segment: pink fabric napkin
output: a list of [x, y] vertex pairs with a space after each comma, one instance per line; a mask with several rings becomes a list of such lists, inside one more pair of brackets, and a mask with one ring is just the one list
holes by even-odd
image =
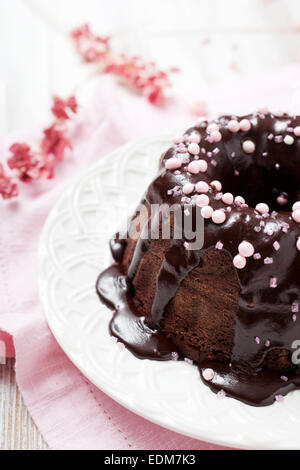
[[[83, 170], [109, 152], [130, 140], [172, 129], [188, 127], [193, 121], [188, 111], [188, 102], [192, 103], [194, 99], [174, 100], [161, 109], [153, 107], [140, 98], [123, 92], [107, 78], [99, 78], [99, 89], [89, 107], [81, 111], [72, 128], [73, 153], [57, 169], [57, 175], [54, 180], [21, 187], [22, 195], [17, 201], [1, 202], [0, 269], [0, 340], [5, 341], [7, 357], [16, 354], [16, 371], [18, 383], [28, 409], [51, 449], [96, 449], [114, 450], [143, 449], [188, 450], [221, 448], [168, 431], [145, 420], [128, 411], [116, 403], [85, 379], [57, 344], [46, 323], [39, 301], [37, 285], [37, 250], [40, 233], [49, 212], [68, 183]], [[295, 111], [300, 103], [300, 95], [297, 88], [300, 81], [300, 66], [291, 66], [271, 76], [251, 80], [246, 83], [227, 84], [217, 89], [199, 90], [192, 95], [200, 101], [207, 100], [212, 115], [226, 112], [235, 113], [252, 112], [260, 103]], [[4, 159], [10, 142], [26, 139], [27, 133], [19, 133], [4, 139], [0, 160]]]

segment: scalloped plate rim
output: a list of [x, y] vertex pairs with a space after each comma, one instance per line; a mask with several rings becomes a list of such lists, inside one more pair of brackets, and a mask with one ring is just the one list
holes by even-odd
[[[60, 335], [55, 326], [50, 315], [48, 313], [47, 300], [43, 294], [43, 290], [42, 286], [43, 282], [41, 264], [45, 247], [45, 240], [52, 225], [52, 221], [58, 208], [68, 193], [72, 191], [80, 181], [84, 180], [93, 170], [103, 165], [112, 157], [123, 152], [135, 150], [143, 146], [148, 142], [155, 142], [159, 140], [171, 141], [173, 134], [169, 133], [146, 137], [137, 141], [132, 141], [114, 150], [107, 155], [102, 157], [95, 163], [85, 170], [81, 175], [74, 178], [63, 191], [51, 210], [41, 232], [38, 251], [38, 281], [39, 295], [45, 317], [48, 325], [57, 342], [72, 362], [79, 370], [83, 375], [89, 379], [91, 383], [102, 391], [108, 396], [127, 409], [139, 416], [149, 421], [166, 429], [191, 438], [222, 446], [231, 447], [248, 450], [273, 449], [300, 449], [300, 444], [286, 445], [281, 446], [274, 442], [274, 445], [262, 442], [254, 444], [246, 443], [244, 437], [236, 431], [240, 439], [229, 439], [225, 436], [221, 437], [219, 434], [216, 438], [203, 432], [191, 432], [186, 429], [175, 424], [166, 423], [163, 419], [158, 419], [154, 417], [148, 412], [144, 412], [133, 406], [125, 399], [124, 399], [113, 390], [106, 386], [105, 382], [101, 382], [101, 378], [95, 380], [89, 372], [81, 364]], [[116, 346], [111, 341], [112, 348]], [[137, 363], [142, 362], [136, 358]], [[249, 405], [243, 404], [244, 408]], [[229, 404], [232, 399], [228, 399]]]

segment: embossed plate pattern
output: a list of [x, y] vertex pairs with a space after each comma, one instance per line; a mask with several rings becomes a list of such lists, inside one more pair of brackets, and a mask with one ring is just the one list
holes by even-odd
[[39, 286], [41, 300], [49, 326], [62, 348], [82, 373], [107, 394], [130, 410], [160, 425], [183, 434], [206, 441], [239, 448], [256, 449], [283, 449], [300, 448], [300, 392], [293, 392], [284, 401], [265, 408], [254, 408], [229, 398], [221, 400], [202, 384], [197, 368], [182, 362], [159, 362], [138, 360], [125, 349], [115, 343], [109, 335], [107, 327], [112, 313], [100, 303], [95, 292], [95, 283], [98, 275], [111, 262], [107, 240], [120, 228], [121, 220], [131, 213], [156, 172], [159, 156], [170, 144], [171, 136], [161, 136], [126, 146], [105, 157], [68, 188], [53, 209], [42, 232], [39, 253]]

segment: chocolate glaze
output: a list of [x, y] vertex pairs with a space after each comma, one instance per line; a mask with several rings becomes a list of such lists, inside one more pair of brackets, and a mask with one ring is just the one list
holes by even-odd
[[[189, 251], [184, 246], [184, 240], [171, 240], [158, 276], [155, 297], [150, 318], [141, 317], [134, 307], [132, 301], [132, 282], [142, 259], [150, 244], [150, 235], [139, 239], [128, 273], [123, 272], [121, 263], [126, 244], [117, 237], [110, 247], [117, 265], [112, 266], [98, 278], [97, 291], [101, 299], [117, 312], [110, 325], [111, 333], [121, 341], [138, 357], [160, 360], [170, 360], [176, 352], [176, 347], [160, 333], [159, 329], [166, 307], [175, 295], [181, 283], [190, 272], [200, 264], [202, 255], [221, 241], [232, 258], [238, 253], [238, 246], [244, 240], [251, 242], [262, 259], [249, 258], [245, 269], [237, 271], [240, 289], [236, 319], [234, 344], [230, 364], [205, 361], [199, 365], [200, 371], [208, 367], [214, 369], [216, 375], [211, 383], [204, 382], [214, 391], [225, 390], [228, 395], [252, 405], [261, 406], [273, 403], [275, 395], [284, 395], [300, 386], [300, 371], [298, 366], [294, 366], [285, 374], [280, 371], [273, 371], [263, 367], [268, 352], [277, 349], [293, 352], [292, 343], [300, 338], [300, 318], [294, 321], [291, 307], [293, 303], [300, 302], [300, 254], [296, 247], [297, 240], [300, 235], [299, 225], [292, 220], [290, 211], [294, 202], [300, 199], [300, 139], [295, 138], [295, 143], [289, 146], [271, 137], [292, 132], [285, 129], [300, 126], [300, 117], [290, 117], [285, 115], [279, 119], [270, 114], [245, 116], [252, 122], [251, 131], [234, 134], [228, 131], [227, 125], [232, 116], [221, 117], [218, 121], [223, 140], [218, 144], [207, 142], [206, 137], [207, 122], [189, 130], [188, 135], [196, 131], [202, 135], [201, 147], [206, 153], [200, 156], [209, 163], [208, 171], [200, 177], [185, 171], [178, 173], [166, 170], [164, 163], [175, 154], [176, 149], [172, 147], [161, 162], [158, 175], [148, 189], [145, 199], [148, 204], [179, 203], [184, 211], [181, 194], [176, 195], [167, 193], [176, 186], [181, 187], [188, 182], [197, 183], [200, 179], [209, 183], [214, 180], [222, 181], [223, 191], [244, 196], [250, 207], [232, 205], [223, 224], [218, 225], [206, 219], [204, 246], [200, 251]], [[252, 209], [260, 202], [265, 202], [275, 211], [265, 217]], [[216, 191], [210, 188], [210, 204], [214, 210], [228, 207], [222, 201], [215, 199]], [[252, 155], [243, 153], [242, 142], [249, 139], [255, 142], [256, 150]], [[288, 201], [284, 211], [277, 203], [278, 194], [286, 194]], [[190, 206], [194, 215], [196, 196], [191, 196]], [[270, 280], [273, 276], [277, 281], [277, 288], [270, 288]], [[264, 264], [264, 258], [273, 258], [273, 264]], [[280, 248], [277, 252], [273, 246], [274, 242], [280, 242]], [[281, 375], [287, 375], [289, 380], [285, 382], [281, 379]], [[255, 228], [263, 224], [261, 231], [256, 233]], [[212, 157], [217, 165], [211, 165]], [[259, 337], [259, 345], [255, 339]]]

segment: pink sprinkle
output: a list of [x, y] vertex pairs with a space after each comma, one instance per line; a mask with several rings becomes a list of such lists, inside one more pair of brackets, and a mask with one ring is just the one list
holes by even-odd
[[291, 309], [293, 313], [298, 313], [299, 311], [299, 304], [296, 302], [295, 301], [292, 305]]
[[253, 256], [255, 250], [252, 244], [246, 241], [244, 241], [238, 246], [239, 253], [242, 257], [246, 257], [245, 258]]
[[222, 198], [222, 200], [225, 204], [229, 205], [233, 204], [234, 198], [234, 196], [230, 193], [225, 193]]
[[211, 132], [210, 136], [213, 142], [217, 143], [221, 141], [222, 139], [222, 135], [219, 131], [215, 130], [216, 131]]
[[279, 163], [275, 164], [275, 169], [278, 170], [280, 169], [280, 165], [278, 164]]
[[211, 162], [211, 165], [215, 167], [217, 166], [217, 161], [213, 159]]
[[269, 209], [270, 210], [268, 205], [264, 203], [259, 203], [256, 207], [256, 211], [262, 214], [265, 214], [269, 213]]
[[234, 266], [238, 269], [244, 269], [247, 263], [246, 258], [242, 257], [241, 255], [237, 255], [234, 259], [233, 262]]
[[282, 381], [287, 382], [288, 382], [289, 378], [288, 380], [288, 377], [284, 376], [282, 376], [280, 377]]
[[219, 148], [215, 148], [213, 151], [214, 156], [215, 155], [218, 155], [220, 153], [220, 149]]
[[262, 258], [260, 253], [255, 253], [253, 256], [254, 259], [256, 260], [260, 260]]
[[267, 265], [273, 264], [273, 258], [269, 257], [266, 257], [264, 260], [264, 264]]
[[229, 131], [233, 133], [237, 133], [240, 129], [240, 124], [239, 122], [235, 120], [231, 120], [230, 122], [229, 120], [228, 127], [227, 125]]
[[293, 220], [298, 223], [300, 223], [300, 209], [295, 209], [297, 210], [293, 211], [292, 216]]
[[199, 134], [194, 132], [195, 133], [192, 133], [189, 137], [189, 141], [190, 143], [194, 143], [199, 145], [201, 141], [201, 136]]
[[198, 196], [196, 200], [196, 202], [197, 206], [202, 208], [208, 206], [209, 204], [209, 197], [207, 195], [203, 194], [199, 196]]
[[265, 115], [269, 113], [269, 109], [268, 109], [267, 105], [263, 105], [259, 107], [258, 112]]
[[271, 344], [269, 340], [268, 339], [265, 343], [265, 345], [268, 349], [269, 348]]
[[226, 396], [226, 392], [224, 390], [220, 390], [222, 391], [219, 391], [217, 395], [219, 399], [224, 399]]
[[293, 206], [293, 211], [295, 211], [299, 209], [300, 211], [300, 201], [297, 201]]
[[281, 195], [277, 197], [277, 203], [282, 206], [286, 205], [288, 202], [288, 198], [286, 196], [282, 195]]
[[278, 286], [277, 282], [277, 278], [275, 277], [271, 277], [270, 280], [270, 287], [273, 288], [277, 288]]
[[293, 137], [289, 135], [287, 135], [286, 137], [285, 135], [284, 142], [287, 145], [293, 145], [295, 141]]
[[245, 204], [245, 199], [243, 197], [239, 196], [238, 195], [235, 199], [235, 203], [238, 204]]
[[173, 157], [169, 159], [165, 162], [165, 168], [168, 170], [174, 170], [180, 168], [182, 165], [182, 161], [175, 157]]
[[281, 403], [284, 401], [284, 397], [281, 395], [276, 395], [275, 398], [276, 402]]
[[297, 315], [295, 314], [293, 314], [292, 319], [294, 323], [297, 321]]
[[195, 143], [191, 143], [188, 147], [188, 152], [193, 155], [199, 155], [200, 151], [200, 149], [199, 145]]
[[189, 250], [190, 246], [188, 242], [184, 242], [184, 248], [187, 250]]
[[210, 184], [210, 186], [214, 189], [218, 191], [221, 191], [222, 189], [222, 184], [218, 181], [212, 181]]
[[213, 123], [209, 125], [208, 125], [207, 129], [207, 133], [210, 134], [215, 131], [219, 131], [219, 126], [217, 124]]
[[239, 176], [240, 172], [237, 170], [235, 170], [234, 174], [235, 172], [235, 176]]
[[194, 190], [195, 187], [194, 186], [192, 183], [188, 183], [183, 186], [183, 192], [186, 196], [187, 195], [191, 194]]
[[273, 246], [276, 251], [279, 251], [280, 250], [280, 246], [279, 242], [275, 241], [277, 242], [274, 242]]
[[208, 193], [209, 189], [209, 187], [207, 183], [203, 181], [201, 181], [196, 184], [196, 191], [201, 194], [204, 193]]
[[277, 117], [282, 117], [284, 115], [284, 111], [280, 109], [276, 110], [273, 112], [273, 114], [276, 118]]
[[271, 140], [270, 141], [274, 139], [274, 134], [270, 133], [267, 138], [269, 139], [267, 140]]
[[275, 136], [275, 143], [282, 143], [283, 141], [283, 136], [279, 135], [280, 136]]
[[236, 157], [236, 153], [234, 152], [232, 152], [231, 157], [234, 158]]
[[259, 337], [257, 337], [256, 336], [255, 341], [259, 346], [261, 342], [261, 341]]
[[200, 171], [200, 166], [198, 161], [195, 161], [191, 162], [188, 166], [188, 172], [192, 174], [198, 174]]
[[262, 229], [260, 228], [262, 227], [257, 226], [255, 228], [254, 226], [254, 231], [258, 233], [260, 233]]
[[201, 214], [204, 219], [210, 219], [212, 216], [213, 212], [213, 208], [211, 206], [207, 206], [203, 208], [202, 207]]
[[172, 352], [171, 355], [171, 360], [176, 361], [180, 360], [179, 359], [179, 354], [176, 352]]
[[213, 212], [212, 217], [213, 222], [217, 224], [221, 224], [225, 222], [226, 218], [226, 214], [221, 210], [217, 210]]
[[296, 137], [300, 137], [300, 126], [298, 126], [294, 128], [294, 133]]
[[199, 160], [198, 163], [200, 171], [200, 172], [205, 173], [207, 171], [208, 167], [208, 165], [206, 161], [204, 160]]
[[240, 123], [240, 129], [244, 132], [248, 132], [251, 128], [251, 122], [247, 119], [243, 119]]
[[186, 217], [190, 216], [190, 211], [187, 209], [185, 209], [184, 213]]
[[179, 145], [179, 144], [184, 142], [184, 137], [182, 136], [176, 136], [173, 140], [173, 141], [175, 145]]
[[218, 243], [217, 241], [216, 248], [216, 249], [221, 250], [223, 249], [224, 245], [220, 240]]
[[222, 199], [223, 195], [223, 193], [221, 192], [219, 193], [217, 193], [215, 197], [215, 200], [220, 201]]
[[204, 370], [202, 375], [203, 375], [204, 380], [208, 381], [212, 381], [214, 378], [215, 374], [214, 370], [210, 369], [206, 369]]
[[250, 140], [247, 140], [243, 142], [243, 149], [245, 153], [250, 154], [254, 153], [256, 148], [255, 144], [254, 142]]

